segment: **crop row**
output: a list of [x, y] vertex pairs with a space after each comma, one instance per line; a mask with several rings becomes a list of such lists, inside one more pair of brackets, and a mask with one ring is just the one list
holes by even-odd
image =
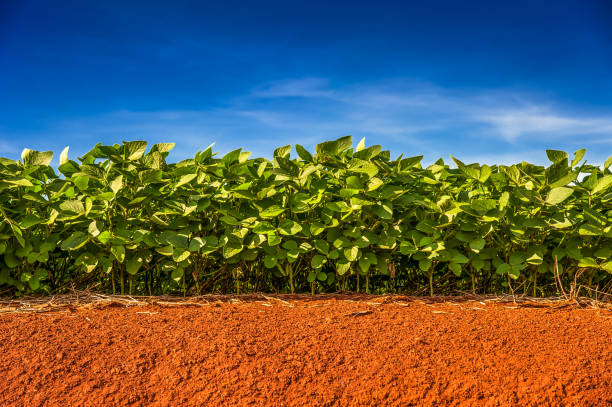
[[26, 292], [56, 292], [72, 287], [135, 293], [280, 291], [287, 292], [350, 290], [376, 292], [407, 291], [428, 293], [471, 290], [477, 292], [517, 291], [537, 295], [555, 295], [560, 286], [574, 282], [594, 290], [609, 290], [612, 282], [612, 157], [602, 166], [587, 165], [581, 149], [571, 157], [563, 151], [546, 150], [551, 163], [547, 168], [523, 162], [512, 166], [466, 164], [454, 158], [454, 169], [441, 159], [424, 168], [421, 156], [393, 158], [378, 145], [366, 147], [363, 140], [353, 149], [351, 136], [317, 145], [315, 155], [296, 144], [297, 157], [291, 158], [291, 145], [275, 149], [271, 159], [250, 157], [250, 153], [238, 149], [218, 158], [211, 147], [196, 153], [194, 158], [175, 163], [165, 161], [174, 144], [154, 144], [147, 152], [144, 140], [109, 146], [99, 144], [76, 161], [69, 159], [67, 147], [61, 154], [59, 168], [50, 167], [53, 153], [25, 149], [20, 160], [0, 159], [0, 292], [19, 295]]

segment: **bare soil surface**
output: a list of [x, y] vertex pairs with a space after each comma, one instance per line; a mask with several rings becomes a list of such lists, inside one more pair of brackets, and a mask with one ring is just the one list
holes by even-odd
[[456, 406], [612, 406], [612, 311], [551, 304], [448, 299], [403, 299], [396, 297], [352, 296], [289, 297], [216, 300], [189, 306], [164, 305], [75, 307], [52, 312], [0, 313], [0, 405], [5, 406], [310, 406]]

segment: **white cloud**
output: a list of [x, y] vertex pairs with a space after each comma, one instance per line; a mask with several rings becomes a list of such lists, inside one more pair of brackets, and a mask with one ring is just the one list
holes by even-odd
[[441, 156], [448, 159], [448, 153], [482, 162], [507, 164], [524, 160], [546, 163], [544, 148], [567, 149], [589, 148], [588, 160], [603, 162], [612, 151], [612, 114], [586, 114], [533, 94], [507, 91], [485, 90], [464, 91], [448, 89], [422, 82], [399, 80], [338, 86], [323, 78], [303, 78], [266, 83], [228, 101], [226, 107], [203, 110], [119, 111], [91, 117], [83, 117], [49, 123], [45, 132], [0, 138], [0, 151], [6, 148], [2, 139], [28, 139], [60, 144], [55, 149], [67, 144], [90, 146], [101, 140], [107, 143], [133, 139], [145, 139], [152, 142], [177, 141], [177, 148], [173, 155], [177, 159], [185, 158], [214, 142], [221, 154], [242, 146], [256, 155], [269, 156], [275, 146], [299, 143], [311, 148], [319, 142], [350, 134], [357, 138], [366, 137], [368, 144], [381, 144], [396, 154], [416, 155], [425, 154], [427, 162]]

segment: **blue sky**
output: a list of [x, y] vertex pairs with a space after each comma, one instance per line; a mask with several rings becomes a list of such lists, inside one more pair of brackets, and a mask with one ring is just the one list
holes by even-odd
[[59, 152], [68, 144], [73, 158], [99, 142], [109, 144], [136, 139], [177, 142], [172, 158], [183, 159], [214, 142], [220, 154], [239, 147], [268, 157], [275, 146], [299, 143], [311, 148], [317, 143], [349, 134], [405, 155], [424, 154], [429, 162], [452, 153], [467, 162], [510, 163], [524, 160], [546, 164], [545, 148], [563, 149], [572, 152], [585, 146], [589, 162], [602, 163], [612, 152], [612, 3], [604, 1], [459, 1], [396, 2], [198, 1], [61, 1], [5, 0], [0, 3], [0, 156], [17, 158], [24, 147]]

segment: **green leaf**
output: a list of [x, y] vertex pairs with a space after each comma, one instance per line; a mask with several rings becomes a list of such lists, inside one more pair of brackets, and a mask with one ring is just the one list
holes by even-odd
[[32, 181], [31, 183], [28, 179], [21, 177], [6, 177], [1, 180], [3, 181], [13, 185], [31, 187], [33, 186]]
[[259, 212], [260, 217], [265, 218], [272, 218], [276, 217], [285, 211], [285, 209], [277, 205], [272, 205], [267, 208]]
[[189, 244], [189, 251], [193, 252], [197, 252], [203, 247], [207, 244], [206, 243], [201, 237], [196, 237], [192, 238]]
[[274, 232], [276, 230], [274, 226], [268, 222], [264, 221], [262, 221], [256, 223], [253, 229], [253, 232], [259, 234], [266, 234]]
[[370, 179], [367, 185], [367, 190], [369, 191], [373, 191], [377, 189], [385, 183], [380, 179], [376, 177], [374, 177]]
[[285, 146], [279, 147], [274, 150], [273, 155], [274, 157], [289, 158], [291, 149], [291, 145], [287, 145]]
[[429, 271], [432, 265], [432, 261], [428, 259], [424, 259], [419, 261], [419, 268], [423, 271]]
[[509, 264], [505, 263], [501, 263], [498, 267], [497, 265], [496, 271], [498, 274], [503, 275], [509, 274], [511, 272], [512, 268]]
[[384, 202], [379, 205], [373, 207], [372, 210], [376, 215], [382, 219], [390, 220], [393, 219], [393, 205], [389, 202]]
[[66, 146], [62, 151], [60, 155], [60, 166], [69, 162], [68, 156], [69, 146]]
[[172, 256], [173, 260], [178, 263], [182, 262], [188, 259], [191, 254], [190, 250], [186, 250], [175, 248], [173, 251]]
[[326, 258], [323, 256], [318, 254], [314, 256], [313, 257], [311, 261], [311, 265], [314, 269], [318, 269], [319, 268], [326, 262]]
[[223, 257], [227, 259], [232, 257], [238, 254], [243, 250], [243, 246], [238, 244], [228, 244], [223, 247]]
[[609, 188], [612, 184], [612, 175], [606, 175], [599, 179], [598, 180], [596, 186], [592, 189], [592, 194], [596, 194], [600, 192], [604, 191]]
[[370, 259], [363, 258], [358, 260], [358, 265], [363, 274], [366, 274], [368, 271], [371, 265], [371, 262], [368, 260]]
[[31, 214], [29, 215], [28, 215], [22, 220], [20, 224], [21, 228], [26, 229], [27, 229], [33, 226], [41, 223], [46, 222], [46, 220], [38, 217], [38, 216]]
[[239, 223], [237, 219], [231, 216], [225, 215], [220, 218], [221, 221], [229, 225], [236, 225]]
[[177, 283], [179, 283], [183, 277], [184, 273], [184, 269], [182, 268], [177, 268], [171, 271], [171, 278]]
[[590, 236], [598, 236], [603, 235], [603, 230], [600, 228], [593, 225], [588, 224], [584, 224], [580, 226], [579, 231], [579, 235]]
[[146, 141], [131, 141], [129, 142], [123, 142], [125, 154], [126, 159], [130, 161], [137, 160], [141, 158], [144, 154], [146, 149], [147, 143]]
[[188, 248], [189, 240], [188, 235], [173, 232], [169, 232], [165, 234], [165, 241], [170, 244], [174, 247], [178, 249], [184, 250]]
[[275, 234], [268, 234], [268, 244], [271, 246], [275, 246], [281, 243], [282, 239], [281, 237]]
[[188, 173], [190, 174], [185, 174], [180, 176], [179, 179], [175, 185], [175, 188], [185, 185], [189, 183], [198, 176], [194, 173]]
[[138, 271], [142, 265], [144, 260], [142, 256], [138, 254], [135, 254], [128, 259], [126, 263], [126, 271], [131, 275], [135, 275]]
[[481, 250], [485, 247], [486, 243], [486, 241], [480, 237], [469, 242], [469, 244], [470, 248], [476, 252], [480, 251]]
[[52, 159], [53, 155], [53, 151], [38, 152], [40, 151], [31, 150], [27, 148], [23, 150], [21, 155], [22, 161], [25, 167], [36, 166], [48, 166]]
[[[93, 230], [90, 226], [89, 231], [95, 237], [96, 237], [95, 233], [99, 233], [97, 235], [98, 240], [102, 243], [105, 244], [109, 243], [112, 239], [112, 235], [110, 231], [106, 231], [98, 232], [97, 227]], [[96, 222], [92, 222], [93, 225]]]
[[118, 245], [113, 245], [111, 248], [111, 253], [114, 257], [119, 263], [123, 263], [125, 260], [125, 250], [124, 246]]
[[82, 191], [86, 190], [88, 186], [90, 178], [89, 176], [77, 176], [72, 178], [72, 180], [77, 187]]
[[66, 251], [69, 250], [75, 250], [85, 245], [88, 239], [87, 234], [77, 231], [73, 233], [66, 239], [61, 243], [61, 249]]
[[83, 213], [85, 212], [85, 208], [82, 202], [78, 200], [68, 200], [60, 203], [60, 209], [67, 212], [78, 213], [78, 214]]
[[572, 188], [564, 187], [558, 187], [550, 190], [546, 199], [546, 203], [552, 205], [556, 205], [562, 202], [572, 195], [574, 191]]
[[353, 261], [357, 260], [357, 259], [359, 252], [359, 248], [354, 246], [355, 247], [345, 248], [343, 251], [346, 259], [352, 262]]
[[161, 254], [166, 256], [170, 256], [172, 255], [174, 250], [172, 246], [173, 245], [166, 245], [168, 246], [159, 247], [155, 249], [157, 252]]
[[526, 261], [526, 262], [530, 264], [537, 265], [542, 264], [543, 260], [543, 259], [539, 254], [535, 253], [534, 254], [527, 258]]
[[448, 267], [456, 276], [460, 276], [462, 272], [462, 268], [461, 264], [457, 263], [450, 263], [449, 262]]
[[574, 153], [574, 158], [571, 163], [572, 168], [573, 167], [577, 165], [582, 159], [585, 156], [586, 150], [585, 148], [579, 150]]
[[554, 163], [558, 163], [569, 158], [569, 156], [567, 152], [556, 150], [548, 150], [547, 148], [546, 153], [550, 161]]
[[339, 261], [337, 262], [336, 263], [336, 270], [339, 275], [343, 275], [347, 273], [350, 270], [351, 264], [350, 262]]
[[510, 255], [509, 261], [510, 265], [515, 266], [513, 265], [518, 265], [522, 264], [525, 260], [525, 256], [521, 253], [515, 252]]
[[[11, 269], [15, 268], [21, 265], [22, 261], [18, 260], [11, 252], [8, 252], [4, 254], [4, 261], [10, 270]], [[2, 269], [1, 267], [0, 270]]]
[[338, 201], [334, 202], [330, 202], [325, 206], [330, 210], [336, 212], [347, 212], [351, 210], [351, 208], [346, 202], [342, 201]]
[[123, 177], [124, 176], [120, 175], [119, 176], [112, 180], [109, 184], [109, 186], [115, 195], [117, 194], [119, 190], [123, 187]]
[[585, 257], [585, 258], [580, 259], [578, 263], [578, 267], [593, 268], [599, 268], [599, 264], [593, 258], [589, 257]]
[[296, 143], [295, 148], [297, 153], [300, 158], [304, 161], [309, 162], [313, 162], [313, 156], [302, 146]]
[[169, 152], [175, 147], [175, 143], [157, 143], [152, 146], [151, 151], [157, 151], [161, 153], [165, 153]]
[[279, 225], [278, 229], [281, 234], [286, 235], [294, 235], [302, 231], [302, 226], [296, 222], [293, 221], [289, 219], [284, 219]]
[[326, 255], [329, 253], [329, 244], [327, 241], [318, 239], [314, 241], [314, 247], [320, 252]]
[[267, 268], [272, 268], [276, 266], [277, 264], [277, 260], [274, 256], [270, 255], [266, 255], [264, 258], [264, 266]]

